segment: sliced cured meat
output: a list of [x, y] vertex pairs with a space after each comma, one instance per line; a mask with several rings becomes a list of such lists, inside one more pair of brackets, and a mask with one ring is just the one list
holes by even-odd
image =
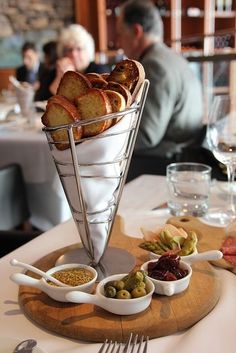
[[224, 255], [235, 255], [236, 257], [236, 245], [232, 245], [234, 246], [229, 246], [225, 247], [227, 246], [222, 246], [220, 250], [222, 251]]
[[224, 259], [233, 264], [234, 265], [236, 265], [236, 255], [224, 255]]
[[220, 250], [223, 252], [223, 256], [226, 261], [228, 261], [233, 264], [236, 265], [236, 237], [232, 236], [227, 236], [229, 237], [225, 238], [224, 242], [223, 242]]

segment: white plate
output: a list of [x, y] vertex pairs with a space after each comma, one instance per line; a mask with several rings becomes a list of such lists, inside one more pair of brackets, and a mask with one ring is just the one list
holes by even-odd
[[[124, 230], [125, 234], [130, 236], [133, 237], [143, 238], [143, 235], [141, 231], [141, 228], [145, 228], [151, 230], [155, 229], [159, 227], [163, 227], [170, 216], [169, 210], [167, 209], [161, 209], [152, 211], [140, 211], [129, 209], [130, 210], [125, 209], [124, 212], [123, 216], [125, 219]], [[122, 216], [122, 209], [121, 212], [117, 212]]]
[[[13, 353], [14, 348], [21, 342], [28, 338], [23, 339], [19, 339], [7, 337], [0, 337], [0, 353]], [[45, 351], [41, 350], [37, 345], [35, 348], [34, 346], [32, 353], [45, 353]]]

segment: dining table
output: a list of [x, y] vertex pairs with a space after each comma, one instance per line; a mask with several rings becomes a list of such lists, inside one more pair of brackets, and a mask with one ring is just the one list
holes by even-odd
[[[15, 267], [10, 265], [10, 260], [14, 258], [27, 263], [32, 264], [48, 254], [66, 246], [80, 242], [79, 235], [73, 219], [69, 219], [44, 233], [0, 259], [0, 274], [2, 283], [0, 295], [1, 299], [0, 312], [0, 347], [2, 337], [16, 338], [20, 341], [28, 338], [36, 339], [41, 350], [46, 353], [96, 353], [102, 344], [80, 340], [72, 339], [50, 331], [37, 324], [26, 315], [19, 303], [18, 293], [19, 287], [9, 279], [10, 275], [18, 271]], [[219, 299], [213, 309], [204, 317], [190, 327], [165, 336], [151, 339], [148, 346], [148, 353], [210, 353], [235, 353], [236, 319], [236, 278], [234, 273], [220, 267], [212, 266], [214, 271], [219, 279], [220, 287]], [[117, 213], [124, 220], [124, 231], [127, 236], [142, 239], [141, 228], [153, 229], [159, 226], [163, 226], [170, 215], [166, 203], [168, 196], [167, 184], [165, 176], [151, 175], [142, 175], [125, 185], [123, 191]], [[210, 207], [224, 207], [227, 202], [226, 191], [227, 187], [226, 183], [213, 180], [211, 188], [210, 201]]]
[[18, 108], [17, 103], [13, 101], [9, 102], [0, 101], [0, 168], [12, 163], [17, 163], [21, 166], [26, 186], [27, 197], [31, 216], [30, 220], [32, 225], [40, 230], [45, 231], [70, 218], [71, 213], [53, 161], [51, 155], [50, 150], [45, 133], [42, 130], [43, 126], [41, 122], [41, 117], [43, 113], [43, 108], [41, 111], [33, 110], [29, 120], [22, 116]]

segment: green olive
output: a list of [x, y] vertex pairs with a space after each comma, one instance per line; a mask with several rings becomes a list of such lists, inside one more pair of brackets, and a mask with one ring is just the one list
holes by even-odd
[[132, 298], [137, 298], [145, 296], [147, 294], [145, 288], [141, 286], [134, 288], [131, 293]]
[[114, 287], [115, 289], [120, 290], [124, 288], [124, 282], [121, 280], [114, 280], [112, 281], [108, 281], [104, 286], [105, 289], [110, 286]]
[[136, 278], [140, 280], [141, 281], [145, 280], [144, 279], [144, 276], [142, 272], [140, 271], [136, 271]]
[[140, 282], [138, 287], [142, 287], [145, 288], [146, 287], [146, 283], [143, 281], [141, 282]]
[[115, 289], [115, 282], [117, 281], [107, 281], [109, 282], [105, 283], [104, 287], [105, 289], [110, 286], [114, 287]]
[[117, 293], [116, 288], [110, 285], [111, 286], [107, 286], [105, 289], [105, 296], [110, 298], [114, 298], [115, 297]]
[[122, 290], [123, 289], [125, 284], [124, 283], [122, 280], [118, 280], [117, 282], [116, 280], [116, 284], [115, 287], [117, 290], [118, 291]]
[[116, 295], [116, 298], [119, 299], [131, 299], [131, 295], [127, 290], [121, 289], [123, 290], [118, 291]]

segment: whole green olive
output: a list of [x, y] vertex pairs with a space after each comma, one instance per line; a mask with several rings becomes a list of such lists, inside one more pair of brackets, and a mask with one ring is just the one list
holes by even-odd
[[114, 298], [115, 297], [117, 293], [116, 288], [110, 285], [111, 286], [107, 286], [105, 289], [105, 296], [110, 298]]
[[145, 280], [144, 279], [144, 275], [143, 272], [139, 271], [136, 271], [136, 278], [140, 280], [141, 281]]
[[145, 288], [146, 287], [146, 283], [142, 281], [143, 282], [140, 282], [138, 287], [142, 287]]
[[124, 282], [121, 280], [114, 280], [112, 281], [108, 281], [104, 286], [105, 289], [110, 286], [114, 287], [116, 290], [120, 290], [124, 288]]
[[124, 290], [124, 285], [125, 285], [123, 281], [122, 280], [118, 280], [117, 282], [116, 280], [116, 284], [115, 287], [117, 290], [118, 291], [122, 290], [123, 288]]
[[105, 283], [104, 287], [105, 289], [110, 286], [114, 287], [115, 289], [116, 287], [116, 283], [117, 281], [112, 280], [114, 281], [109, 281], [106, 283]]
[[123, 290], [118, 291], [116, 295], [116, 298], [119, 299], [131, 299], [131, 295], [127, 290], [121, 289]]
[[137, 298], [145, 296], [147, 293], [144, 287], [140, 286], [135, 288], [134, 288], [131, 293], [132, 298]]

